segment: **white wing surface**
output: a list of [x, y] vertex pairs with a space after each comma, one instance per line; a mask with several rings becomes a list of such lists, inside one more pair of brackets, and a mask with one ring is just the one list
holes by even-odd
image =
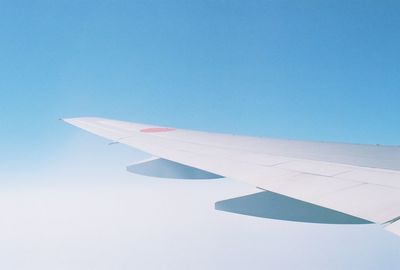
[[393, 146], [365, 145], [296, 141], [217, 134], [118, 121], [99, 118], [71, 118], [63, 120], [73, 125], [100, 136], [138, 149], [160, 158], [247, 183], [263, 189], [344, 213], [376, 223], [383, 224], [390, 231], [400, 235], [400, 175], [400, 147]]

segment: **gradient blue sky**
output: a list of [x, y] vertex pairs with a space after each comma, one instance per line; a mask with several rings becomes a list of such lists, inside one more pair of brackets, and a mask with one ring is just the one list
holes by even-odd
[[[26, 185], [32, 187], [40, 180], [42, 188], [60, 175], [68, 183], [68, 175], [73, 175], [74, 181], [94, 185], [99, 178], [103, 183], [112, 178], [115, 186], [119, 177], [125, 178], [111, 169], [123, 169], [129, 159], [139, 158], [142, 154], [118, 147], [94, 150], [105, 142], [56, 121], [59, 117], [97, 116], [194, 129], [249, 135], [362, 143], [400, 144], [400, 15], [399, 1], [123, 1], [12, 1], [2, 0], [0, 4], [0, 145], [2, 152], [0, 159], [0, 175], [7, 188]], [[385, 246], [385, 264], [398, 265], [398, 250], [384, 241], [378, 248]], [[375, 232], [376, 238], [399, 244], [385, 234]], [[314, 237], [311, 229], [305, 229], [301, 238]], [[304, 250], [308, 240], [299, 243], [298, 250]], [[372, 247], [361, 254], [373, 253], [378, 250]], [[381, 265], [367, 260], [375, 270]], [[342, 267], [354, 268], [354, 264], [342, 263]], [[339, 245], [338, 239], [331, 251], [336, 252]], [[259, 242], [256, 246], [262, 254], [262, 246]], [[322, 256], [322, 265], [330, 259]], [[367, 228], [362, 237], [368, 238]], [[179, 191], [180, 184], [172, 185]], [[96, 177], [90, 174], [96, 168]], [[152, 188], [158, 185], [152, 181]]]

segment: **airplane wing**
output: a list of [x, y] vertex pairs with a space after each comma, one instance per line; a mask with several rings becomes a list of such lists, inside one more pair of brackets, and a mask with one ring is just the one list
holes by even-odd
[[184, 165], [210, 175], [221, 176], [248, 183], [256, 187], [302, 201], [327, 208], [365, 220], [384, 225], [387, 230], [400, 235], [400, 147], [394, 146], [366, 145], [297, 141], [218, 134], [141, 124], [98, 118], [83, 117], [63, 119], [65, 122], [110, 140], [131, 146], [161, 159], [157, 161], [167, 165], [174, 164]]

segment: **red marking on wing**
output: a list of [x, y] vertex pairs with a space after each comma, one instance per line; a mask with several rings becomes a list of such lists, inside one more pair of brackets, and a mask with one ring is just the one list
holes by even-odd
[[148, 133], [165, 132], [176, 130], [172, 128], [164, 128], [160, 127], [162, 128], [154, 127], [156, 128], [145, 128], [140, 130], [140, 132]]

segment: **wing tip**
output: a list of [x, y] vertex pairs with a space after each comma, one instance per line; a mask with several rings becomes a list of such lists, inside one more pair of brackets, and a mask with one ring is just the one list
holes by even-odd
[[102, 118], [94, 117], [71, 117], [67, 118], [59, 118], [58, 120], [71, 124], [71, 123], [79, 121], [92, 120], [99, 120]]
[[58, 120], [69, 124], [73, 124], [75, 121], [79, 119], [80, 118], [59, 118]]

